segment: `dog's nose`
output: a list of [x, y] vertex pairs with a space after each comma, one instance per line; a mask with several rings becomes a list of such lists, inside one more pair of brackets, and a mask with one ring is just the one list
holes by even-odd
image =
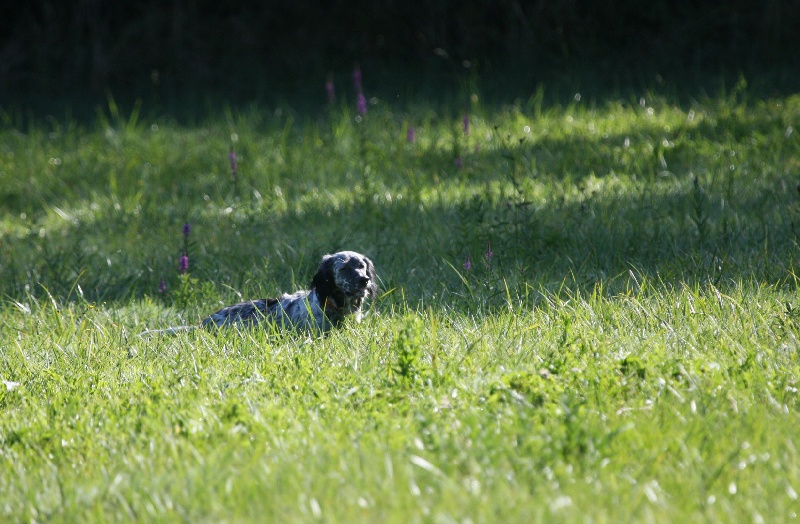
[[371, 280], [367, 277], [363, 277], [363, 276], [358, 278], [358, 282], [361, 287], [365, 287], [369, 282]]

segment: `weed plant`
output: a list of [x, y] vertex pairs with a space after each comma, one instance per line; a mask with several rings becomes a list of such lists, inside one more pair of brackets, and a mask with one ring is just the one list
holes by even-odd
[[[681, 106], [650, 92], [636, 99], [543, 106], [541, 92], [507, 107], [493, 107], [472, 96], [467, 114], [421, 106], [399, 108], [373, 98], [365, 108], [337, 97], [324, 116], [311, 120], [286, 107], [234, 109], [191, 126], [110, 105], [90, 127], [52, 117], [23, 127], [14, 113], [4, 113], [0, 137], [0, 308], [0, 513], [6, 521], [218, 521], [451, 522], [789, 521], [797, 517], [800, 476], [797, 349], [800, 321], [797, 277], [800, 163], [800, 96], [751, 101], [742, 84], [733, 91]], [[322, 253], [355, 249], [376, 261], [382, 290], [363, 321], [321, 337], [264, 330], [184, 333], [171, 337], [139, 338], [145, 329], [195, 323], [220, 305], [306, 286]]]

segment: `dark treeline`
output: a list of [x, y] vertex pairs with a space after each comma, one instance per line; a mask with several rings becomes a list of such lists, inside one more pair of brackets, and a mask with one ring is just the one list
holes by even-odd
[[329, 72], [343, 80], [356, 61], [361, 64], [368, 86], [377, 91], [428, 95], [438, 87], [452, 88], [471, 75], [506, 96], [528, 92], [539, 83], [568, 86], [570, 82], [602, 88], [641, 87], [657, 82], [744, 76], [750, 81], [767, 78], [778, 89], [790, 89], [800, 70], [796, 41], [800, 28], [800, 0], [721, 1], [629, 0], [481, 0], [466, 2], [458, 0], [306, 0], [275, 2], [176, 0], [147, 0], [115, 2], [106, 0], [34, 0], [0, 7], [0, 107], [35, 98], [59, 100], [103, 96], [109, 91], [121, 97], [164, 100], [202, 93], [220, 95], [232, 100], [319, 97]]

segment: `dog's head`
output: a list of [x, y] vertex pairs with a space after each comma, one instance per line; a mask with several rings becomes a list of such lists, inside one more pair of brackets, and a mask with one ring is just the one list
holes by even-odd
[[359, 308], [365, 298], [375, 298], [377, 291], [377, 281], [374, 265], [368, 257], [352, 251], [343, 251], [330, 255], [325, 255], [312, 281], [311, 287], [316, 290], [322, 299], [330, 297], [340, 306], [349, 305], [348, 309], [354, 310]]

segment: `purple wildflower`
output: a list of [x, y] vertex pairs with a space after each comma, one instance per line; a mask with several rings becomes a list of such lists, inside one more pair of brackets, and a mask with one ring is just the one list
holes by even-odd
[[325, 88], [327, 95], [328, 103], [333, 103], [335, 99], [335, 88], [332, 75], [329, 76], [325, 84]]
[[470, 256], [471, 255], [467, 254], [466, 260], [464, 264], [464, 268], [466, 271], [470, 271], [472, 266]]
[[470, 118], [469, 113], [465, 113], [463, 117], [462, 123], [463, 125], [463, 131], [465, 136], [468, 136], [470, 132]]
[[355, 65], [353, 73], [353, 80], [355, 89], [358, 94], [360, 94], [363, 92], [362, 83], [362, 74], [359, 66]]
[[187, 255], [185, 251], [184, 252], [179, 261], [179, 270], [181, 274], [185, 274], [188, 271], [189, 267], [189, 260]]
[[359, 93], [358, 95], [357, 106], [357, 110], [360, 115], [365, 115], [367, 111], [367, 101], [363, 93]]
[[186, 239], [190, 236], [191, 228], [190, 224], [188, 222], [183, 225], [183, 234]]
[[159, 294], [163, 294], [165, 293], [167, 289], [167, 285], [164, 279], [162, 278], [159, 283], [158, 288], [158, 292]]
[[484, 257], [486, 261], [490, 263], [494, 255], [493, 251], [492, 253], [490, 242], [487, 241], [487, 249], [485, 253], [484, 252]]
[[415, 142], [415, 129], [413, 126], [409, 126], [407, 132], [407, 140], [410, 144]]
[[238, 172], [238, 159], [233, 146], [231, 146], [230, 151], [228, 156], [229, 158], [230, 168], [231, 172], [231, 176], [236, 176]]
[[460, 157], [456, 157], [455, 162], [455, 166], [460, 169], [461, 168], [463, 167], [463, 162], [462, 157], [458, 156]]

